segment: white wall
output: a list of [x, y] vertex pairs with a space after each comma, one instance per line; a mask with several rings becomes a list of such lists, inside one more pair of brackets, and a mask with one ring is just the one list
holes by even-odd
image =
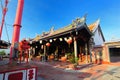
[[93, 38], [96, 46], [97, 45], [102, 45], [104, 42], [101, 34], [98, 29], [98, 27], [94, 33]]

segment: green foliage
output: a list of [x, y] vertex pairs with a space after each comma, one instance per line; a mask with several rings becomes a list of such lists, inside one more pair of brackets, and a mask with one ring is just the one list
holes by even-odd
[[67, 53], [68, 60], [72, 63], [77, 63], [78, 62], [78, 58], [76, 57], [75, 57], [74, 53]]
[[78, 57], [75, 57], [75, 63], [77, 63], [79, 59]]
[[73, 57], [68, 60], [72, 63], [75, 63], [75, 58]]
[[5, 51], [3, 49], [1, 52], [0, 50], [0, 55], [6, 55]]
[[68, 60], [72, 63], [76, 63], [77, 65], [78, 59], [77, 57], [72, 57]]

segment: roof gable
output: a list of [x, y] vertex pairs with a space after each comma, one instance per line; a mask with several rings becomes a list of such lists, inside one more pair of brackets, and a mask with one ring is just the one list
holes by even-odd
[[103, 41], [105, 41], [105, 39], [100, 26], [100, 19], [98, 19], [98, 20], [88, 26], [89, 30], [93, 33], [95, 34], [95, 33], [97, 29], [99, 33], [102, 37]]
[[89, 30], [92, 32], [94, 32], [100, 23], [100, 22], [99, 18], [98, 20], [88, 26]]

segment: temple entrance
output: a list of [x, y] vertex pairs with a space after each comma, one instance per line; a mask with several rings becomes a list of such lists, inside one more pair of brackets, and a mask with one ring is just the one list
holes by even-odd
[[83, 39], [78, 39], [78, 53], [79, 63], [85, 63], [90, 62], [90, 58], [89, 47], [89, 43], [84, 41]]
[[110, 61], [112, 62], [116, 62], [120, 61], [120, 48], [109, 48], [110, 56]]
[[62, 58], [63, 57], [64, 57], [68, 54], [72, 54], [74, 51], [73, 47], [74, 49], [73, 44], [74, 43], [68, 44], [63, 37], [62, 39], [61, 37], [61, 40], [58, 39], [60, 38], [56, 39], [56, 41], [52, 42], [50, 47], [49, 45], [49, 49], [48, 52], [49, 50], [48, 54], [49, 56], [53, 55], [54, 56], [54, 60], [58, 60]]

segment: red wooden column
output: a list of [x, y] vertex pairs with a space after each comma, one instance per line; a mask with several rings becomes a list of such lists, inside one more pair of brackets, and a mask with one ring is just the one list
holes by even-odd
[[3, 26], [4, 24], [5, 17], [7, 10], [8, 0], [5, 0], [5, 7], [3, 7], [2, 15], [2, 19], [0, 27], [0, 38], [1, 40]]
[[11, 64], [11, 60], [13, 56], [14, 45], [15, 43], [19, 43], [20, 30], [21, 26], [22, 14], [23, 10], [24, 0], [18, 0], [18, 4], [16, 14], [15, 21], [13, 27], [14, 27], [13, 32], [12, 43], [10, 51], [10, 62]]

